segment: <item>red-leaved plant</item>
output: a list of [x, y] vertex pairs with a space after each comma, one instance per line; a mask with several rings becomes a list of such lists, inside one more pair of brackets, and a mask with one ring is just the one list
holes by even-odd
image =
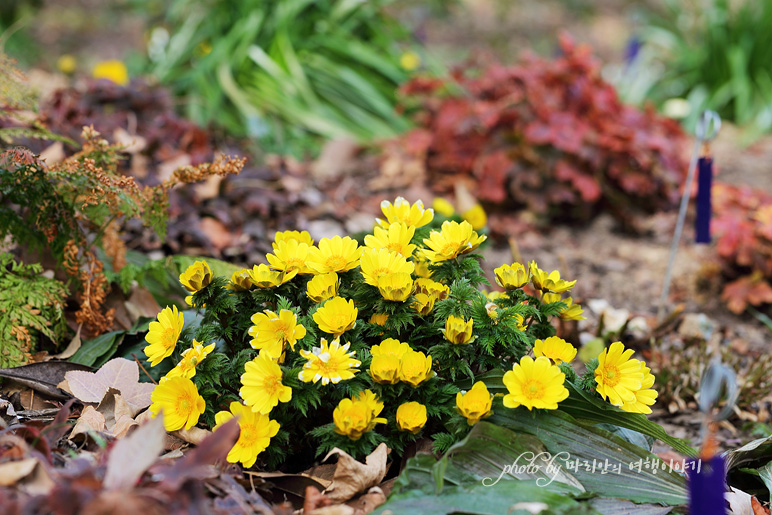
[[730, 310], [738, 314], [743, 312], [749, 304], [755, 306], [772, 303], [772, 195], [760, 190], [745, 186], [732, 186], [727, 184], [717, 183], [713, 190], [713, 209], [715, 217], [712, 221], [712, 229], [717, 241], [716, 249], [722, 265], [722, 274], [729, 282], [724, 286], [722, 297]]
[[683, 152], [685, 137], [678, 124], [657, 114], [651, 109], [641, 110], [621, 103], [613, 86], [601, 79], [599, 66], [588, 47], [575, 44], [565, 35], [560, 42], [562, 54], [552, 61], [528, 55], [517, 66], [492, 65], [482, 72], [474, 68], [456, 70], [450, 79], [418, 78], [405, 85], [402, 92], [406, 109], [413, 110], [419, 128], [406, 135], [405, 145], [424, 153], [430, 182], [439, 194], [448, 193], [457, 179], [473, 183], [475, 194], [491, 208], [497, 205], [524, 207], [549, 220], [587, 220], [602, 210], [608, 211], [629, 227], [631, 207], [650, 212], [670, 207], [676, 201], [686, 168]]

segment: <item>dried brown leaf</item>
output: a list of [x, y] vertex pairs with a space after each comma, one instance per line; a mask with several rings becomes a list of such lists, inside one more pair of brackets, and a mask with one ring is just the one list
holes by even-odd
[[140, 427], [129, 436], [118, 441], [112, 449], [108, 458], [107, 469], [104, 481], [104, 487], [108, 490], [124, 490], [131, 489], [147, 469], [156, 461], [163, 449], [165, 432], [162, 419], [159, 417]]
[[110, 387], [118, 390], [131, 409], [132, 416], [134, 416], [142, 409], [149, 406], [151, 402], [150, 396], [154, 388], [154, 384], [146, 383], [139, 383], [139, 370], [136, 362], [122, 358], [114, 358], [106, 363], [95, 373], [78, 371], [66, 372], [65, 378], [72, 393], [79, 399], [84, 402], [100, 403]]
[[37, 458], [32, 457], [21, 460], [8, 462], [0, 464], [0, 486], [15, 486], [21, 490], [33, 495], [46, 494], [53, 488], [54, 483], [49, 474], [42, 461]]
[[102, 432], [105, 430], [105, 417], [92, 406], [89, 405], [84, 408], [72, 431], [69, 436], [71, 440], [80, 435], [86, 435], [89, 431]]
[[350, 499], [355, 495], [379, 484], [385, 475], [388, 449], [385, 443], [381, 443], [365, 460], [365, 464], [360, 463], [342, 450], [335, 448], [328, 453], [325, 460], [335, 453], [339, 455], [338, 461], [332, 483], [325, 492], [329, 498], [337, 502], [344, 502]]

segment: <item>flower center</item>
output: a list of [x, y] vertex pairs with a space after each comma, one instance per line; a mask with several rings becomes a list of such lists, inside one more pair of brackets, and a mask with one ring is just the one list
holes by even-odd
[[168, 327], [164, 328], [163, 332], [164, 346], [168, 348], [174, 346], [176, 343], [175, 332], [174, 328]]
[[529, 399], [539, 399], [543, 397], [544, 391], [544, 385], [539, 381], [531, 379], [526, 382], [522, 389], [524, 396]]
[[390, 243], [385, 247], [391, 252], [395, 252], [401, 255], [402, 255], [403, 246], [401, 243], [397, 242], [392, 242], [394, 243]]
[[244, 447], [252, 447], [256, 441], [259, 437], [259, 435], [255, 429], [255, 426], [250, 424], [245, 424], [240, 427], [241, 431], [240, 436], [238, 443]]
[[187, 418], [192, 410], [193, 403], [191, 398], [189, 394], [185, 394], [179, 398], [177, 403], [176, 410], [177, 414], [182, 417]]
[[347, 260], [341, 256], [336, 255], [326, 258], [326, 265], [330, 268], [334, 270], [340, 270], [344, 268], [347, 264]]
[[610, 365], [606, 365], [604, 368], [604, 382], [607, 386], [612, 387], [616, 386], [620, 380], [620, 375], [619, 370], [616, 366]]
[[444, 245], [440, 254], [444, 256], [455, 256], [459, 249], [460, 244], [452, 242]]

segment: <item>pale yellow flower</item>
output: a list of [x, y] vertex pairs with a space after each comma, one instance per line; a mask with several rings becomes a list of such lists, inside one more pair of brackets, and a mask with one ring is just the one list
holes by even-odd
[[448, 341], [454, 344], [467, 344], [473, 341], [474, 339], [472, 335], [473, 327], [473, 319], [465, 320], [464, 318], [451, 315], [446, 321], [445, 328], [440, 330]]
[[325, 302], [313, 315], [313, 319], [316, 323], [321, 331], [332, 334], [336, 338], [354, 327], [357, 319], [358, 311], [354, 304], [353, 300], [347, 300], [341, 297], [333, 297]]
[[242, 386], [239, 391], [240, 395], [246, 404], [255, 412], [267, 414], [280, 402], [285, 403], [290, 401], [292, 396], [292, 389], [282, 383], [283, 373], [279, 365], [270, 354], [262, 350], [256, 358], [245, 364], [245, 371], [241, 378]]
[[211, 281], [213, 277], [212, 272], [208, 264], [204, 261], [194, 261], [179, 277], [179, 279], [182, 284], [189, 292], [194, 293], [206, 287]]
[[415, 228], [400, 222], [390, 224], [386, 229], [379, 227], [374, 227], [374, 235], [366, 235], [364, 239], [365, 244], [368, 248], [376, 250], [385, 249], [391, 252], [395, 252], [401, 256], [408, 258], [412, 256], [415, 250], [416, 245], [410, 243], [415, 233]]
[[433, 209], [425, 209], [421, 200], [416, 201], [412, 206], [408, 201], [402, 197], [397, 197], [393, 204], [385, 200], [381, 202], [381, 209], [386, 218], [385, 221], [377, 217], [376, 222], [380, 227], [386, 227], [390, 224], [400, 222], [413, 227], [418, 228], [428, 224], [433, 220], [434, 214]]
[[485, 418], [491, 415], [493, 395], [489, 393], [486, 385], [481, 381], [476, 381], [470, 391], [464, 393], [458, 392], [456, 398], [456, 406], [459, 413], [467, 419], [467, 422], [469, 426], [476, 424], [480, 419]]
[[436, 263], [452, 259], [476, 249], [479, 245], [488, 238], [485, 236], [479, 236], [473, 229], [472, 225], [465, 221], [460, 223], [453, 221], [446, 221], [442, 224], [441, 231], [432, 231], [429, 237], [423, 240], [427, 248], [423, 252], [424, 256], [432, 263]]
[[149, 331], [144, 339], [150, 344], [144, 348], [144, 352], [150, 360], [151, 367], [159, 364], [162, 360], [171, 355], [175, 348], [180, 336], [184, 323], [184, 317], [182, 313], [178, 311], [177, 306], [167, 307], [159, 313], [157, 321], [154, 321], [149, 324]]
[[322, 238], [317, 247], [311, 247], [308, 253], [308, 265], [313, 272], [319, 274], [333, 272], [344, 272], [352, 269], [359, 265], [359, 260], [363, 250], [356, 241], [349, 237], [334, 236], [333, 238]]
[[229, 452], [226, 459], [230, 463], [241, 463], [246, 468], [250, 468], [256, 461], [257, 456], [269, 447], [271, 438], [277, 435], [280, 428], [279, 423], [270, 419], [267, 415], [254, 412], [239, 402], [233, 400], [229, 407], [230, 411], [220, 411], [215, 416], [216, 425], [213, 429], [215, 432], [232, 418], [237, 417], [240, 430], [239, 438]]
[[354, 358], [355, 352], [349, 350], [350, 344], [341, 345], [337, 339], [328, 344], [327, 339], [321, 338], [320, 347], [315, 347], [310, 351], [300, 350], [300, 355], [308, 360], [297, 377], [302, 381], [315, 383], [321, 381], [323, 386], [329, 383], [336, 384], [341, 381], [351, 379], [357, 371], [356, 369], [361, 365], [360, 361]]
[[573, 360], [577, 353], [577, 349], [560, 337], [552, 336], [543, 340], [539, 339], [535, 340], [533, 348], [535, 357], [544, 356], [548, 358], [557, 365], [563, 362], [569, 363]]
[[363, 251], [360, 261], [360, 267], [365, 282], [370, 285], [375, 286], [379, 286], [379, 279], [384, 276], [397, 273], [411, 275], [415, 268], [414, 263], [408, 261], [401, 255], [386, 249], [375, 250], [375, 249], [368, 248]]
[[633, 349], [625, 349], [621, 342], [614, 342], [598, 356], [598, 365], [595, 370], [596, 390], [603, 399], [607, 398], [612, 405], [620, 406], [637, 401], [635, 392], [642, 389], [644, 376], [642, 363], [636, 359], [632, 359]]
[[546, 357], [539, 357], [535, 360], [528, 356], [524, 356], [518, 364], [514, 365], [513, 369], [504, 374], [503, 381], [509, 392], [503, 399], [504, 406], [510, 408], [525, 406], [530, 410], [534, 408], [541, 409], [558, 409], [558, 403], [568, 398], [569, 392], [564, 386], [565, 374]]
[[310, 299], [316, 303], [320, 303], [337, 295], [338, 290], [340, 283], [338, 276], [335, 272], [328, 272], [330, 273], [315, 275], [307, 284], [307, 294]]
[[305, 243], [294, 239], [286, 239], [274, 244], [274, 254], [269, 253], [266, 256], [271, 268], [289, 273], [294, 271], [299, 274], [311, 274], [312, 272], [308, 265], [309, 257], [312, 247]]
[[196, 375], [196, 366], [204, 360], [215, 348], [215, 342], [205, 347], [199, 342], [194, 339], [192, 347], [187, 349], [182, 353], [180, 362], [165, 375], [169, 377], [181, 376], [190, 379]]
[[390, 301], [403, 302], [410, 296], [413, 290], [413, 281], [411, 275], [406, 273], [394, 273], [385, 275], [379, 277], [378, 287], [381, 294], [384, 299]]
[[178, 376], [176, 377], [163, 377], [151, 394], [152, 403], [148, 410], [154, 418], [163, 413], [164, 428], [168, 431], [175, 431], [181, 429], [189, 429], [197, 424], [200, 416], [205, 410], [205, 401], [198, 391], [194, 383], [188, 378]]
[[415, 402], [408, 402], [400, 405], [397, 410], [396, 415], [397, 426], [402, 431], [406, 431], [415, 434], [419, 432], [423, 428], [427, 421], [427, 411], [425, 405]]

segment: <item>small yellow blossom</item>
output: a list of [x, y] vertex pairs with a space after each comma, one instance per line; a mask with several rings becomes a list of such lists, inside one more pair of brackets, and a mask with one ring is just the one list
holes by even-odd
[[504, 407], [515, 408], [523, 405], [530, 410], [534, 408], [541, 409], [557, 409], [559, 403], [568, 397], [570, 391], [564, 386], [565, 374], [546, 357], [539, 357], [535, 360], [528, 356], [524, 356], [519, 363], [514, 365], [513, 369], [504, 374], [503, 381], [509, 392], [503, 399]]
[[434, 217], [434, 213], [432, 209], [425, 209], [421, 200], [416, 201], [412, 206], [408, 201], [402, 197], [396, 197], [394, 204], [385, 200], [381, 202], [381, 209], [386, 219], [385, 221], [376, 217], [376, 223], [382, 227], [386, 227], [393, 223], [400, 222], [412, 227], [419, 228], [431, 222]]
[[473, 207], [466, 211], [461, 215], [463, 219], [470, 223], [475, 230], [479, 230], [484, 228], [487, 223], [487, 215], [483, 207], [479, 204], [475, 204]]
[[642, 364], [642, 371], [644, 375], [641, 388], [634, 392], [635, 400], [624, 404], [619, 407], [623, 410], [634, 413], [650, 414], [653, 410], [649, 407], [655, 403], [658, 393], [652, 387], [656, 377], [650, 373], [650, 369]]
[[72, 75], [77, 68], [77, 62], [74, 56], [68, 54], [64, 54], [57, 59], [57, 67], [62, 74], [68, 75]]
[[384, 299], [389, 301], [402, 302], [406, 300], [411, 294], [413, 290], [413, 281], [411, 275], [406, 273], [393, 273], [384, 275], [379, 278], [378, 287], [381, 294]]
[[388, 314], [380, 313], [375, 313], [369, 318], [369, 323], [372, 324], [383, 326], [386, 322], [388, 320], [389, 316]]
[[289, 310], [281, 310], [278, 314], [272, 311], [266, 310], [265, 312], [252, 314], [251, 320], [254, 325], [249, 328], [248, 334], [254, 338], [249, 342], [253, 348], [260, 350], [264, 349], [274, 359], [279, 359], [288, 343], [293, 351], [296, 341], [306, 336], [306, 329], [302, 324], [298, 324], [296, 314]]
[[167, 377], [181, 376], [190, 379], [196, 375], [196, 366], [204, 360], [206, 356], [210, 354], [215, 349], [215, 342], [205, 347], [199, 342], [194, 339], [192, 347], [185, 350], [181, 355], [181, 359], [179, 363], [167, 373]]
[[397, 410], [396, 415], [397, 426], [402, 431], [406, 431], [415, 434], [419, 432], [423, 428], [427, 421], [427, 411], [425, 406], [417, 402], [408, 402], [400, 405]]
[[385, 423], [388, 421], [384, 418], [378, 418], [378, 415], [382, 412], [384, 405], [378, 398], [375, 393], [368, 389], [359, 393], [353, 400], [364, 403], [370, 411], [372, 419], [368, 426], [367, 431], [371, 430], [375, 428], [376, 424], [381, 423]]
[[323, 386], [329, 383], [336, 384], [342, 380], [351, 379], [362, 362], [354, 358], [356, 352], [348, 350], [350, 345], [348, 343], [342, 346], [337, 339], [328, 344], [327, 340], [322, 337], [320, 347], [315, 347], [310, 351], [300, 350], [300, 355], [308, 360], [297, 377], [302, 381], [315, 383], [321, 380]]
[[510, 290], [524, 287], [530, 280], [530, 274], [523, 264], [517, 262], [510, 265], [503, 265], [495, 269], [494, 272], [497, 284], [506, 289]]
[[313, 315], [313, 319], [316, 323], [321, 331], [332, 334], [336, 338], [354, 327], [357, 319], [358, 311], [354, 304], [353, 300], [347, 300], [341, 297], [333, 297], [325, 302]]
[[543, 291], [547, 291], [555, 293], [562, 293], [568, 291], [576, 284], [576, 280], [568, 282], [562, 279], [561, 280], [559, 271], [554, 270], [548, 274], [548, 273], [538, 268], [535, 261], [531, 261], [529, 264], [529, 269], [531, 276], [531, 281], [535, 288]]
[[267, 289], [274, 288], [292, 279], [297, 274], [297, 270], [293, 270], [289, 273], [285, 273], [281, 271], [273, 270], [266, 264], [260, 264], [254, 266], [248, 273], [253, 284], [257, 287], [263, 289]]
[[425, 258], [421, 252], [418, 252], [415, 257], [414, 261], [415, 265], [415, 275], [420, 278], [431, 278], [432, 272], [429, 268], [429, 261]]
[[415, 293], [415, 300], [411, 306], [419, 315], [425, 316], [429, 314], [432, 310], [435, 302], [435, 298], [426, 294], [422, 293]]
[[92, 76], [96, 79], [106, 79], [111, 81], [118, 85], [123, 86], [127, 85], [129, 81], [128, 71], [124, 63], [118, 60], [107, 60], [97, 63], [92, 70]]
[[241, 462], [244, 468], [250, 468], [256, 461], [257, 456], [270, 446], [270, 440], [278, 433], [280, 426], [278, 422], [269, 419], [267, 415], [254, 412], [239, 402], [233, 400], [229, 407], [230, 411], [220, 411], [215, 416], [215, 432], [232, 418], [237, 417], [240, 430], [240, 434], [237, 441], [229, 452], [226, 459], [230, 463], [236, 463]]
[[209, 285], [213, 277], [212, 272], [208, 264], [204, 261], [196, 261], [186, 269], [179, 277], [179, 279], [182, 284], [189, 292], [194, 293]]
[[368, 284], [374, 286], [378, 286], [380, 278], [384, 276], [397, 273], [411, 275], [415, 268], [414, 262], [409, 262], [401, 255], [386, 249], [374, 249], [368, 248], [363, 251], [360, 261], [360, 266], [364, 281]]
[[255, 286], [252, 281], [249, 269], [245, 268], [234, 272], [233, 271], [228, 288], [237, 291], [245, 291], [250, 289]]
[[587, 318], [583, 314], [583, 308], [578, 304], [574, 304], [571, 296], [561, 300], [567, 305], [567, 308], [560, 313], [559, 316], [562, 320], [584, 320]]
[[[382, 403], [377, 402], [372, 402], [368, 395], [363, 392], [358, 399], [342, 399], [333, 412], [333, 419], [335, 426], [335, 432], [339, 434], [344, 435], [355, 441], [360, 439], [363, 434], [373, 429], [377, 423], [386, 423], [385, 419], [377, 418], [376, 408], [379, 414], [382, 407]], [[368, 390], [372, 397], [372, 401], [376, 397]], [[378, 410], [377, 404], [381, 404]]]
[[427, 356], [422, 352], [418, 352], [413, 350], [409, 350], [402, 356], [400, 360], [399, 379], [415, 387], [427, 380], [431, 379], [435, 375], [431, 368], [432, 360], [431, 356]]
[[535, 340], [533, 348], [535, 357], [544, 356], [548, 358], [557, 365], [563, 362], [570, 363], [576, 355], [577, 349], [560, 337], [552, 336], [543, 340], [539, 339]]
[[455, 209], [453, 205], [446, 199], [441, 197], [435, 197], [432, 203], [432, 207], [435, 213], [439, 214], [448, 218], [455, 214]]
[[429, 237], [423, 240], [427, 248], [423, 252], [424, 255], [430, 262], [435, 263], [452, 259], [476, 249], [479, 245], [488, 238], [485, 236], [480, 236], [473, 230], [472, 225], [465, 221], [460, 223], [453, 221], [444, 221], [441, 227], [441, 231], [432, 231]]
[[373, 346], [371, 349], [372, 359], [369, 372], [374, 381], [381, 384], [396, 384], [399, 380], [399, 372], [401, 357], [410, 350], [409, 344], [391, 338], [382, 341], [381, 344]]
[[294, 239], [286, 239], [274, 244], [274, 253], [265, 255], [272, 269], [283, 271], [288, 274], [293, 271], [299, 274], [309, 274], [313, 273], [308, 264], [309, 257], [312, 247], [305, 243]]
[[465, 320], [464, 318], [451, 315], [446, 321], [445, 328], [440, 330], [448, 341], [454, 344], [467, 344], [473, 341], [474, 339], [472, 335], [473, 329], [473, 319]]
[[598, 365], [595, 370], [596, 390], [604, 400], [608, 398], [609, 402], [616, 406], [621, 406], [627, 403], [632, 403], [636, 401], [635, 392], [642, 389], [644, 376], [642, 362], [631, 357], [634, 353], [633, 349], [625, 349], [621, 342], [614, 342], [598, 356]]
[[308, 253], [308, 266], [313, 272], [318, 274], [332, 272], [344, 272], [352, 269], [359, 265], [359, 260], [363, 250], [354, 239], [347, 236], [342, 238], [339, 235], [332, 238], [322, 238], [319, 242], [318, 247], [311, 247]]
[[314, 303], [320, 303], [337, 295], [340, 282], [338, 275], [334, 272], [328, 272], [330, 273], [315, 275], [307, 284], [307, 295]]
[[416, 249], [416, 245], [410, 243], [415, 233], [415, 228], [400, 222], [390, 224], [388, 228], [374, 227], [374, 235], [366, 235], [364, 239], [366, 247], [376, 250], [385, 249], [390, 252], [395, 252], [399, 255], [405, 258], [411, 257]]
[[448, 286], [428, 278], [421, 277], [415, 280], [414, 285], [417, 293], [422, 293], [434, 298], [435, 301], [446, 299], [449, 295], [450, 290]]
[[171, 355], [175, 348], [182, 330], [184, 323], [184, 317], [182, 313], [178, 311], [176, 305], [171, 307], [167, 307], [159, 313], [157, 321], [154, 321], [149, 324], [149, 331], [145, 337], [149, 345], [144, 348], [144, 352], [150, 360], [151, 367], [159, 364], [162, 360]]
[[278, 242], [290, 240], [295, 240], [300, 243], [304, 243], [310, 247], [314, 246], [314, 241], [311, 237], [308, 231], [287, 230], [289, 231], [277, 232], [272, 243], [272, 247], [276, 250]]
[[279, 365], [270, 354], [263, 350], [256, 358], [245, 364], [245, 371], [241, 378], [242, 387], [239, 392], [246, 405], [250, 407], [252, 411], [264, 414], [268, 414], [280, 402], [285, 403], [290, 401], [292, 396], [292, 389], [282, 383], [283, 373]]
[[193, 382], [185, 377], [179, 376], [175, 377], [163, 377], [151, 394], [152, 403], [148, 410], [154, 418], [163, 413], [164, 428], [168, 431], [175, 431], [181, 429], [189, 429], [198, 423], [199, 417], [205, 410], [206, 404]]
[[400, 65], [405, 71], [411, 72], [416, 70], [420, 67], [421, 63], [421, 58], [416, 52], [412, 51], [405, 51], [400, 57]]
[[477, 423], [480, 419], [485, 418], [491, 415], [493, 395], [489, 393], [486, 385], [481, 381], [477, 381], [470, 391], [464, 393], [458, 392], [456, 398], [456, 406], [459, 413], [467, 419], [467, 423], [471, 426]]

